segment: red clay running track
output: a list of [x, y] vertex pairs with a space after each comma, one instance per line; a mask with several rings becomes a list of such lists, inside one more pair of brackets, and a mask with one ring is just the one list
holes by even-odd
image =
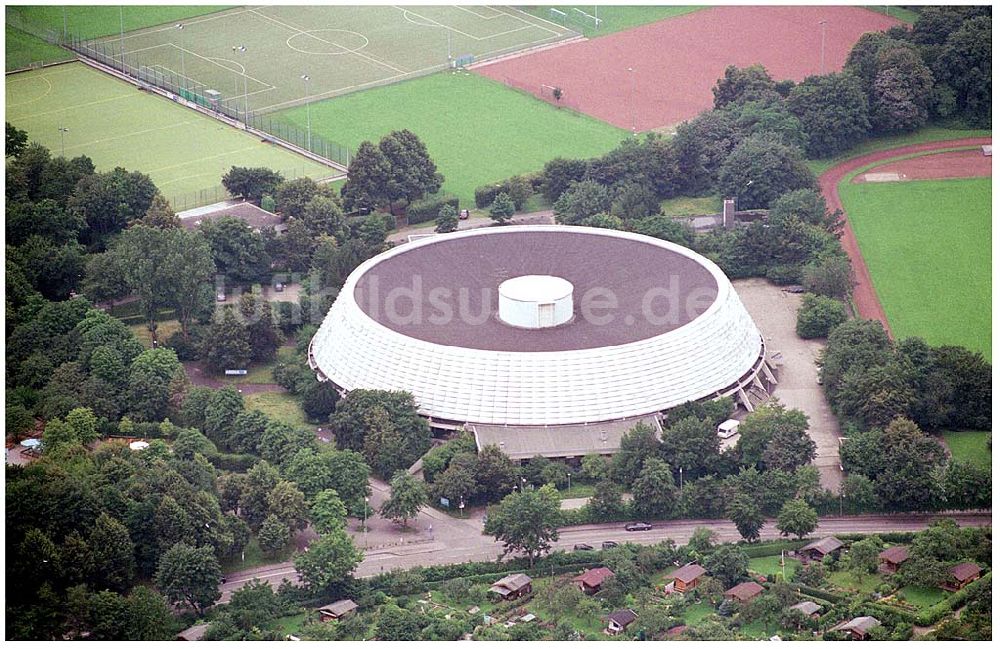
[[[971, 138], [916, 144], [868, 154], [842, 162], [823, 173], [819, 178], [820, 187], [830, 209], [843, 209], [837, 189], [838, 185], [845, 177], [870, 164], [896, 157], [964, 146], [979, 146], [993, 143], [990, 137]], [[850, 259], [857, 282], [854, 291], [853, 298], [859, 316], [864, 319], [871, 319], [880, 321], [887, 332], [892, 333], [876, 292], [856, 238], [848, 221], [845, 220], [845, 227], [841, 238], [841, 242]]]
[[[896, 19], [860, 7], [782, 6], [749, 7], [719, 6], [612, 34], [482, 66], [476, 72], [543, 97], [542, 85], [562, 88], [564, 105], [625, 129], [631, 129], [634, 107], [636, 128], [641, 131], [678, 124], [713, 106], [712, 87], [728, 65], [747, 66], [761, 62], [777, 80], [790, 79], [797, 81], [823, 70], [820, 21], [825, 21], [825, 72], [840, 71], [852, 46], [863, 33], [883, 30], [899, 23]], [[631, 94], [634, 74], [635, 92]]]

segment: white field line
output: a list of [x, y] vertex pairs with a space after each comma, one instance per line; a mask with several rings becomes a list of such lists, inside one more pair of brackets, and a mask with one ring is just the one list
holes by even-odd
[[196, 120], [188, 120], [163, 126], [131, 132], [126, 134], [105, 138], [98, 139], [83, 143], [74, 145], [70, 147], [66, 147], [67, 151], [114, 141], [137, 136], [162, 130], [166, 130], [194, 123], [196, 123]]
[[[524, 11], [516, 7], [511, 6], [509, 8], [518, 13], [523, 14], [532, 19], [532, 21], [525, 21], [534, 24], [540, 28], [547, 29], [531, 22], [535, 20], [541, 21], [558, 28], [561, 31], [546, 30], [558, 35], [568, 35], [575, 32], [546, 19], [535, 16]], [[509, 14], [505, 11], [503, 11], [506, 15], [510, 15], [514, 17], [518, 17], [513, 14]]]
[[453, 5], [453, 8], [469, 13], [483, 20], [493, 20], [506, 14], [503, 12], [499, 11], [492, 7], [487, 6], [481, 7], [490, 9], [495, 12], [493, 15], [485, 16], [477, 12], [470, 9], [470, 8], [459, 5]]
[[[259, 145], [254, 145], [230, 151], [219, 153], [211, 156], [207, 156], [196, 159], [189, 159], [184, 162], [157, 168], [144, 170], [145, 173], [150, 174], [175, 168], [199, 163], [204, 161], [240, 153], [257, 149]], [[163, 184], [169, 184], [169, 180]]]
[[472, 35], [453, 27], [449, 26], [417, 13], [409, 9], [393, 5], [393, 8], [397, 9], [403, 12], [405, 20], [407, 13], [432, 24], [424, 26], [436, 26], [446, 29], [475, 41], [483, 41], [488, 40], [527, 29], [527, 26], [493, 34], [483, 37], [479, 37]]
[[[228, 11], [198, 18], [187, 19], [178, 21], [186, 26], [202, 23], [222, 18], [226, 18], [248, 12], [254, 10], [249, 8], [239, 10]], [[152, 29], [143, 30], [123, 36], [125, 40], [142, 37], [160, 32], [176, 30], [175, 23], [168, 26]], [[103, 41], [117, 41], [121, 40], [121, 36], [106, 36], [91, 40]]]
[[408, 73], [390, 64], [358, 51], [354, 51], [332, 42], [319, 37], [289, 23], [284, 22], [255, 10], [251, 10], [253, 14], [282, 26], [295, 32], [314, 39], [321, 42], [343, 49], [345, 53], [354, 54], [360, 57], [382, 66], [404, 74]]
[[[7, 104], [6, 108], [15, 108], [35, 103], [43, 99], [53, 92], [53, 88], [52, 83], [44, 75], [40, 75], [36, 78], [39, 78], [46, 83], [46, 89], [44, 93], [37, 97], [13, 104]], [[28, 77], [20, 80], [33, 80], [37, 77]]]
[[151, 46], [132, 50], [127, 50], [126, 53], [130, 55], [151, 50], [169, 46], [173, 45], [172, 41]]
[[133, 98], [137, 95], [131, 94], [127, 94], [84, 103], [79, 103], [61, 108], [43, 112], [33, 113], [27, 117], [34, 117], [70, 111], [83, 107], [100, 104], [123, 99]]
[[[280, 108], [333, 97], [346, 91], [355, 91], [375, 86], [386, 85], [395, 80], [408, 76], [416, 78], [423, 74], [447, 69], [444, 63], [406, 73], [357, 84], [350, 85], [328, 91], [273, 104], [256, 109], [261, 113]], [[536, 44], [553, 42], [550, 37], [545, 38], [523, 44], [526, 49]], [[503, 48], [484, 53], [480, 57], [485, 57], [496, 52], [501, 52], [508, 48]]]
[[274, 89], [274, 86], [268, 83], [249, 75], [244, 72], [241, 72], [217, 62], [217, 61], [212, 58], [207, 57], [190, 50], [188, 50], [178, 45], [170, 43], [175, 47], [189, 54], [207, 61], [212, 64], [217, 66], [234, 74], [240, 75], [270, 89]]

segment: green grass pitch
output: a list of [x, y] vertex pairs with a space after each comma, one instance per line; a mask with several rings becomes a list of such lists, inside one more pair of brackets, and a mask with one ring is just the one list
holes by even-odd
[[119, 34], [123, 23], [126, 32], [194, 17], [226, 9], [226, 6], [183, 6], [145, 5], [119, 6], [115, 5], [87, 6], [38, 5], [34, 6], [6, 6], [6, 21], [35, 33], [44, 33], [48, 31], [61, 35], [64, 29], [80, 38], [96, 38], [113, 34]]
[[[300, 6], [282, 5], [242, 7], [182, 21], [183, 29], [167, 24], [126, 34], [123, 40], [127, 63], [134, 67], [146, 66], [161, 74], [188, 77], [194, 86], [215, 89], [226, 99], [259, 112], [278, 110], [310, 100], [328, 98], [445, 69], [452, 58], [472, 55], [477, 58], [498, 55], [575, 36], [576, 32], [510, 7]], [[111, 34], [97, 43], [108, 55], [119, 52], [120, 38]]]
[[67, 50], [48, 43], [41, 39], [9, 25], [5, 25], [5, 68], [7, 72], [25, 68], [34, 63], [47, 63], [67, 61], [73, 58], [73, 54]]
[[477, 186], [501, 180], [513, 175], [540, 170], [548, 160], [557, 157], [586, 157], [599, 155], [613, 148], [627, 136], [626, 132], [592, 118], [554, 107], [475, 74], [457, 72], [437, 74], [410, 81], [292, 109], [277, 116], [305, 129], [308, 111], [314, 132], [355, 149], [364, 140], [376, 141], [391, 130], [408, 128], [425, 142], [432, 157], [445, 177], [444, 191], [457, 195], [465, 206], [472, 206], [474, 190]]
[[942, 435], [953, 459], [959, 462], [969, 462], [987, 469], [991, 467], [991, 431], [945, 431]]
[[[60, 128], [69, 129], [64, 135], [66, 157], [89, 155], [99, 169], [106, 170], [118, 166], [147, 173], [176, 209], [195, 206], [191, 193], [220, 187], [221, 177], [231, 166], [267, 166], [291, 176], [306, 175], [317, 178], [335, 174], [334, 170], [282, 149], [163, 98], [142, 92], [135, 87], [78, 63], [69, 64], [8, 76], [6, 80], [6, 120], [28, 132], [30, 139], [49, 147], [55, 156], [64, 151]], [[227, 198], [223, 194], [214, 200]]]
[[[644, 25], [650, 23], [687, 14], [705, 8], [704, 6], [639, 6], [617, 5], [610, 6], [592, 5], [542, 5], [525, 9], [534, 15], [577, 29], [589, 37], [597, 37]], [[566, 13], [566, 18], [561, 18], [551, 12], [551, 8]], [[595, 15], [601, 21], [599, 27], [595, 28], [591, 18]]]
[[983, 353], [988, 361], [991, 357], [991, 178], [853, 184], [846, 180], [840, 184], [840, 195], [895, 337], [920, 336], [933, 345], [960, 345]]

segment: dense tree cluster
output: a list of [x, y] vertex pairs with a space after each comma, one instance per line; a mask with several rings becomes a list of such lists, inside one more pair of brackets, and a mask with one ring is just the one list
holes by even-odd
[[350, 212], [368, 213], [373, 210], [388, 207], [397, 202], [407, 205], [427, 194], [433, 194], [439, 190], [443, 182], [443, 177], [430, 157], [424, 143], [411, 131], [405, 129], [388, 133], [376, 145], [368, 141], [362, 142], [351, 161], [348, 170], [348, 179], [341, 190], [346, 209]]

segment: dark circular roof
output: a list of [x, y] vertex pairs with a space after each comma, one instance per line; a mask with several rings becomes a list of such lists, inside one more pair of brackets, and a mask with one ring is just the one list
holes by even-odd
[[[357, 282], [353, 294], [360, 309], [375, 321], [403, 335], [437, 344], [486, 350], [536, 352], [578, 350], [636, 342], [680, 328], [708, 309], [718, 295], [718, 284], [709, 269], [696, 259], [652, 243], [592, 231], [510, 230], [490, 228], [475, 236], [445, 237], [390, 256], [374, 265]], [[573, 283], [574, 318], [567, 324], [547, 329], [527, 330], [508, 326], [497, 319], [499, 283], [521, 275], [553, 275]], [[617, 303], [612, 309], [606, 306], [612, 294]]]

